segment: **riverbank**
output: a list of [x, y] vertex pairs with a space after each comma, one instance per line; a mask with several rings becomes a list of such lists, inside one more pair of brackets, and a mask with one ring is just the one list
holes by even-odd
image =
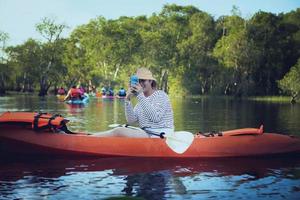
[[[232, 100], [247, 100], [256, 101], [269, 102], [273, 102], [280, 103], [278, 102], [286, 103], [290, 103], [291, 99], [291, 97], [289, 96], [255, 96], [243, 97], [229, 96], [209, 95], [188, 95], [184, 96], [169, 94], [170, 98], [178, 98], [197, 99], [202, 98], [200, 99], [213, 98], [223, 99]], [[29, 95], [38, 96], [38, 93], [36, 92], [22, 92], [10, 91], [6, 91], [8, 92], [4, 95], [2, 96], [13, 95]], [[48, 96], [54, 96], [54, 94], [50, 93], [52, 94], [48, 94]], [[300, 101], [299, 100], [295, 103], [299, 104]]]
[[[170, 95], [171, 98], [182, 98], [193, 99], [197, 99], [202, 98], [200, 99], [213, 98], [223, 99], [232, 100], [249, 100], [253, 101], [272, 102], [277, 102], [277, 103], [281, 102], [286, 103], [290, 103], [291, 101], [291, 97], [289, 96], [253, 96], [245, 97], [227, 96], [209, 95], [190, 95], [182, 96], [174, 95]], [[299, 99], [298, 101], [295, 103], [299, 103]]]

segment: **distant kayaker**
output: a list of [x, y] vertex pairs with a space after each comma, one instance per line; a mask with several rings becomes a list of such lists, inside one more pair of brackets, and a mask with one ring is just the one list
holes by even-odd
[[68, 91], [67, 95], [64, 100], [64, 101], [69, 99], [74, 100], [76, 100], [81, 99], [82, 95], [83, 94], [81, 90], [74, 85], [73, 85], [71, 89]]
[[106, 88], [103, 86], [101, 89], [101, 93], [102, 95], [106, 95]]
[[125, 97], [126, 95], [126, 91], [122, 86], [118, 93], [118, 96], [121, 97]]
[[[159, 133], [163, 132], [167, 134], [174, 132], [174, 127], [173, 112], [170, 101], [168, 96], [165, 92], [161, 90], [157, 90], [157, 85], [156, 80], [148, 69], [144, 68], [139, 68], [136, 73], [136, 75], [138, 78], [138, 83], [130, 85], [125, 99], [125, 111], [126, 119], [128, 124], [132, 124], [137, 122], [141, 129], [135, 129], [122, 127], [118, 127], [108, 131], [96, 134], [99, 136], [104, 136], [137, 137], [153, 137], [146, 132], [149, 131]], [[137, 104], [133, 107], [131, 101], [133, 97], [137, 97]]]
[[60, 95], [65, 95], [66, 93], [65, 89], [62, 87], [58, 89], [57, 94]]
[[79, 89], [81, 93], [81, 96], [83, 96], [85, 92], [85, 90], [82, 86], [78, 86]]
[[106, 96], [114, 96], [114, 92], [112, 88], [110, 86], [107, 92], [106, 91]]

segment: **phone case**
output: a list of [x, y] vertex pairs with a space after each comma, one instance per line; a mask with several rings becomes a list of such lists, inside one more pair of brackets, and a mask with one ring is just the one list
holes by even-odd
[[130, 81], [131, 86], [137, 85], [138, 83], [138, 77], [136, 75], [132, 75], [134, 76], [131, 76]]

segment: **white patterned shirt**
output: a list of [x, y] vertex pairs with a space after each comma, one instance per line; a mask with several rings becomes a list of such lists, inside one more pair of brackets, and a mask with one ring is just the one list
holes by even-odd
[[142, 92], [137, 97], [138, 102], [134, 108], [130, 102], [131, 101], [125, 101], [125, 111], [126, 119], [129, 124], [136, 122], [138, 122], [140, 127], [143, 128], [147, 127], [148, 128], [169, 128], [174, 129], [174, 125], [173, 112], [170, 101], [168, 95], [164, 91], [160, 90], [156, 90], [153, 94], [146, 98]]

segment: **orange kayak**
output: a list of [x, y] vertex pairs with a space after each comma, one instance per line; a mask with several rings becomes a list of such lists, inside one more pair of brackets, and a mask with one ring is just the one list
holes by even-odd
[[[8, 112], [0, 115], [0, 153], [3, 155], [24, 155], [73, 156], [78, 157], [85, 156], [108, 157], [124, 156], [129, 157], [154, 157], [177, 158], [194, 158], [227, 157], [238, 157], [259, 156], [291, 153], [300, 154], [300, 139], [296, 137], [271, 133], [263, 133], [262, 126], [260, 129], [248, 128], [226, 131], [216, 134], [210, 134], [209, 136], [199, 135], [195, 135], [193, 142], [185, 152], [181, 154], [176, 153], [166, 145], [165, 139], [157, 138], [133, 138], [111, 137], [99, 137], [84, 133], [76, 133], [72, 134], [62, 133], [49, 122], [49, 127], [29, 124], [30, 120], [21, 118], [20, 114], [26, 118], [39, 115], [36, 113], [29, 114], [22, 112], [18, 113]], [[57, 118], [49, 117], [47, 113], [39, 116], [41, 124], [45, 125], [45, 121], [51, 119], [58, 128], [60, 122], [64, 125], [65, 121], [61, 116], [56, 115]], [[34, 118], [34, 123], [39, 123], [38, 119]], [[33, 127], [42, 127], [35, 129]]]

